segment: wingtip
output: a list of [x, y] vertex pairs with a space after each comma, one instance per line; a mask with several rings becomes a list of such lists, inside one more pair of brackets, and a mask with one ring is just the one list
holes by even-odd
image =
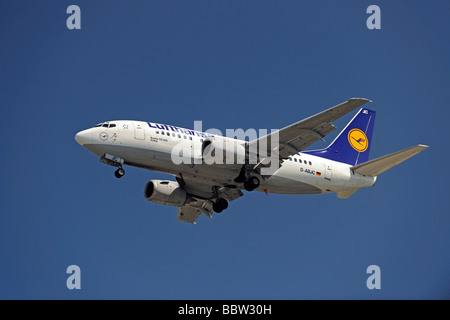
[[363, 98], [351, 98], [347, 101], [364, 101], [364, 103], [372, 103], [373, 101], [369, 99]]

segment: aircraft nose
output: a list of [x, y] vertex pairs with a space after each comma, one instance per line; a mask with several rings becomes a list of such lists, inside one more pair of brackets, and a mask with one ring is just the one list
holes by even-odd
[[75, 136], [75, 139], [79, 144], [83, 146], [91, 142], [91, 134], [89, 130], [89, 129], [78, 132]]

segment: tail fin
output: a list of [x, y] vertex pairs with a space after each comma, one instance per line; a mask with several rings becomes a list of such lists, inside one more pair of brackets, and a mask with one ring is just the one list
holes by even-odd
[[307, 153], [335, 161], [342, 162], [354, 166], [361, 163], [367, 162], [369, 159], [369, 153], [371, 144], [376, 112], [366, 108], [362, 108], [341, 132], [337, 137], [326, 149], [310, 151], [304, 152]]

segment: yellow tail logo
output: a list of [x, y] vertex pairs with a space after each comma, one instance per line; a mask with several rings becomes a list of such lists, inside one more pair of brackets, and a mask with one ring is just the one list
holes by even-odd
[[349, 131], [348, 136], [348, 140], [353, 149], [354, 149], [359, 152], [363, 152], [367, 150], [368, 146], [368, 139], [364, 132], [362, 130], [358, 129], [353, 129]]

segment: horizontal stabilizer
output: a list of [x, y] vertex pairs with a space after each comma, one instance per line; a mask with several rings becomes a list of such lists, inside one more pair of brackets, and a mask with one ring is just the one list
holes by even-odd
[[367, 176], [375, 177], [408, 159], [417, 154], [423, 151], [429, 147], [425, 145], [419, 145], [412, 147], [378, 158], [358, 165], [351, 167], [351, 169], [356, 173]]

